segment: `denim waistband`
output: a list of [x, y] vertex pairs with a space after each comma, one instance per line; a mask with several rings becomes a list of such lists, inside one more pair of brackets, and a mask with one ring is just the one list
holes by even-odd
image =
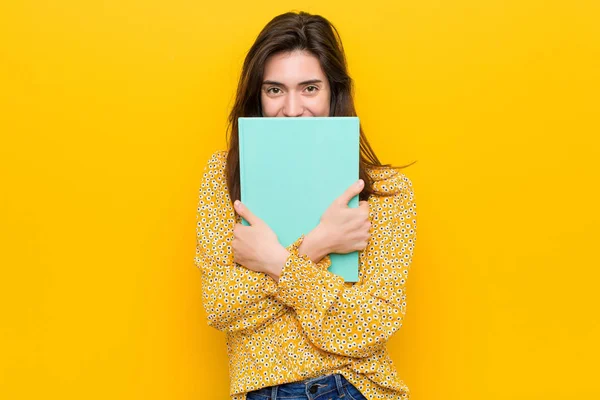
[[304, 398], [303, 396], [310, 400], [314, 399], [324, 394], [335, 391], [341, 398], [343, 395], [343, 387], [349, 383], [342, 374], [335, 374], [325, 375], [300, 381], [287, 383], [263, 388], [247, 393], [262, 396], [265, 400], [292, 399]]

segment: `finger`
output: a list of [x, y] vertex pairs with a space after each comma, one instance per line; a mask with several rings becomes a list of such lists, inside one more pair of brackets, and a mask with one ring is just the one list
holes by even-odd
[[347, 205], [350, 201], [353, 198], [361, 192], [364, 186], [364, 182], [360, 178], [359, 181], [351, 185], [338, 199], [341, 202], [345, 205]]
[[238, 200], [237, 199], [234, 203], [234, 207], [235, 207], [237, 213], [245, 219], [247, 220], [250, 225], [254, 225], [260, 223], [262, 220], [256, 216], [244, 205]]
[[368, 216], [370, 212], [370, 208], [368, 203], [369, 202], [365, 201], [361, 203], [358, 208], [360, 209]]

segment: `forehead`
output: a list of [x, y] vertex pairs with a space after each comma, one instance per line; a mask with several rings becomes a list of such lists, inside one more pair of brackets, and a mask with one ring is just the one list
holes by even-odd
[[263, 79], [284, 82], [292, 83], [310, 79], [324, 79], [325, 75], [323, 70], [317, 57], [306, 51], [297, 50], [292, 52], [283, 52], [272, 55], [266, 60]]

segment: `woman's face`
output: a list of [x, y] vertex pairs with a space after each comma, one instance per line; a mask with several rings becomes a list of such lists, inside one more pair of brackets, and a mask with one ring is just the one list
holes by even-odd
[[269, 57], [266, 62], [261, 90], [262, 116], [267, 117], [300, 117], [329, 116], [330, 108], [330, 87], [326, 76], [321, 67], [318, 59], [310, 53], [298, 50], [293, 52], [277, 53]]

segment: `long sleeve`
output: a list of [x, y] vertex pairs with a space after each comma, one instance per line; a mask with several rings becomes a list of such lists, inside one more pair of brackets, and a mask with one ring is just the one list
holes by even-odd
[[[209, 325], [221, 331], [232, 332], [255, 328], [272, 321], [290, 310], [287, 306], [270, 295], [276, 288], [276, 282], [265, 273], [253, 271], [241, 266], [233, 261], [232, 249], [230, 245], [236, 220], [236, 215], [231, 205], [226, 187], [224, 172], [225, 154], [218, 150], [212, 155], [204, 169], [199, 192], [199, 198], [196, 216], [196, 251], [194, 262], [201, 272], [202, 301]], [[317, 265], [317, 269], [327, 269], [331, 262], [327, 255]], [[286, 248], [298, 247], [300, 238]]]
[[[392, 196], [370, 196], [370, 218], [372, 222], [372, 234], [368, 246], [360, 255], [361, 268], [360, 281], [350, 287], [343, 278], [317, 266], [306, 255], [298, 256], [297, 247], [293, 247], [283, 268], [273, 297], [294, 309], [301, 327], [311, 342], [324, 351], [350, 357], [366, 357], [381, 349], [392, 335], [402, 326], [406, 308], [406, 282], [411, 263], [416, 240], [416, 207], [411, 181], [403, 174], [397, 173], [383, 187], [387, 189], [396, 189], [397, 193]], [[302, 237], [295, 244], [301, 244]]]
[[[288, 307], [270, 295], [275, 289], [275, 282], [268, 275], [250, 270], [233, 262], [228, 264], [221, 263], [206, 254], [202, 249], [201, 245], [197, 243], [196, 250], [195, 264], [202, 272], [202, 300], [204, 309], [207, 315], [208, 325], [222, 331], [229, 332], [234, 332], [258, 327], [289, 311]], [[327, 256], [316, 265], [321, 269], [327, 269], [331, 259]], [[286, 248], [291, 251], [292, 244]]]
[[273, 280], [265, 274], [255, 272], [234, 264], [223, 264], [199, 250], [196, 257], [196, 264], [202, 272], [202, 300], [204, 309], [207, 315], [208, 325], [222, 331], [233, 332], [261, 326], [287, 311], [286, 306], [268, 295], [267, 288]]

